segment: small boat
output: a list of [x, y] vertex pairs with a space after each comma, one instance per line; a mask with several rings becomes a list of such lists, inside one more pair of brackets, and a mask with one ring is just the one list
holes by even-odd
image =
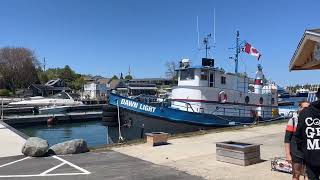
[[69, 108], [69, 107], [81, 105], [84, 104], [80, 101], [76, 101], [69, 93], [63, 92], [59, 93], [49, 97], [44, 97], [40, 96], [32, 97], [28, 99], [22, 100], [23, 101], [9, 103], [9, 106], [18, 107], [28, 107], [32, 106], [37, 108], [40, 114], [54, 114], [66, 112]]
[[41, 107], [60, 106], [71, 106], [84, 104], [80, 101], [76, 101], [69, 93], [63, 92], [61, 92], [54, 95], [47, 97], [38, 96], [36, 97], [31, 97], [31, 98], [16, 102], [9, 103], [10, 106], [18, 107], [25, 106], [34, 106]]
[[70, 107], [73, 107], [71, 106], [49, 106], [47, 107], [40, 107], [38, 110], [40, 115], [41, 114], [56, 114], [63, 113], [67, 112]]
[[301, 88], [297, 90], [296, 93], [296, 97], [308, 97], [309, 91], [308, 89]]

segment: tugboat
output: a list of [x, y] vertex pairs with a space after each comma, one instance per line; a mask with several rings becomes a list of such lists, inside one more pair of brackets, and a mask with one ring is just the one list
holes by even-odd
[[250, 124], [260, 121], [264, 121], [277, 119], [278, 98], [277, 91], [277, 87], [272, 83], [266, 82], [263, 72], [262, 66], [258, 65], [254, 80], [243, 74], [238, 73], [238, 56], [241, 51], [239, 43], [239, 33], [237, 32], [235, 61], [236, 67], [234, 73], [227, 73], [222, 69], [214, 66], [214, 59], [207, 58], [208, 43], [208, 39], [204, 40], [206, 51], [206, 58], [202, 58], [202, 66], [191, 66], [190, 59], [182, 59], [180, 62], [180, 67], [176, 70], [178, 74], [178, 85], [172, 89], [172, 96], [169, 100], [170, 104], [166, 105], [163, 101], [162, 105], [157, 106], [137, 101], [128, 97], [121, 96], [115, 93], [111, 93], [109, 97], [109, 104], [120, 107], [118, 108], [137, 115], [141, 118], [136, 117], [134, 121], [143, 118], [147, 121], [149, 116], [151, 125], [152, 121], [163, 122], [172, 125], [180, 126], [184, 125], [202, 127], [213, 127], [232, 126]]

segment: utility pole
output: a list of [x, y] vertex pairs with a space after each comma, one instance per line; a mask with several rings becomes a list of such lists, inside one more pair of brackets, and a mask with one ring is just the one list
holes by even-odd
[[46, 71], [46, 60], [44, 56], [43, 61], [43, 71]]

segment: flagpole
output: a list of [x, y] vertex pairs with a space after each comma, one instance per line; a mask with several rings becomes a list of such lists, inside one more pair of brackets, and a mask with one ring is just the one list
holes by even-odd
[[237, 31], [236, 38], [236, 47], [235, 62], [235, 72], [237, 75], [238, 71], [238, 59], [240, 51], [239, 44], [239, 31]]

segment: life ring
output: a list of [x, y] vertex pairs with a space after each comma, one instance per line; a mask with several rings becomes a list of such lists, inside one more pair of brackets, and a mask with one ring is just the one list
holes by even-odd
[[218, 99], [220, 103], [225, 103], [227, 100], [227, 94], [223, 91], [222, 90], [219, 94]]

